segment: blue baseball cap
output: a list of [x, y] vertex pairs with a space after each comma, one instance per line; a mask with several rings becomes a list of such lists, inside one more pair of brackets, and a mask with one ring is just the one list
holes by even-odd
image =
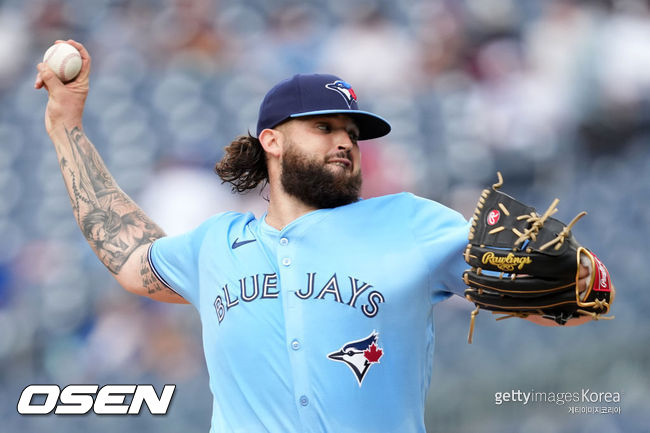
[[380, 116], [366, 111], [359, 110], [356, 95], [350, 84], [336, 76], [327, 74], [298, 74], [290, 78], [282, 81], [273, 87], [265, 96], [260, 107], [257, 128], [258, 138], [263, 129], [272, 128], [289, 119], [315, 115], [344, 114], [350, 116], [356, 123], [360, 131], [359, 140], [366, 140], [380, 137], [389, 133], [391, 129], [390, 124]]

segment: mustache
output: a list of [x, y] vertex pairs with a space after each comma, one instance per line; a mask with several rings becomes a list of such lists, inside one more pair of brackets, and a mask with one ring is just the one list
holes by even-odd
[[346, 159], [351, 161], [351, 159], [350, 155], [348, 151], [337, 151], [337, 152], [330, 154], [325, 157], [325, 162], [327, 162], [333, 159]]

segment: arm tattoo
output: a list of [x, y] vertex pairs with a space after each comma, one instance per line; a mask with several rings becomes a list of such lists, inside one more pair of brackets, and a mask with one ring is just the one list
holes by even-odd
[[[97, 152], [80, 128], [76, 127], [71, 130], [66, 129], [67, 138], [71, 155], [71, 162], [64, 157], [60, 158], [60, 166], [66, 179], [74, 213], [84, 235], [106, 267], [116, 275], [133, 252], [139, 247], [164, 236], [163, 231], [140, 210], [137, 206], [117, 185]], [[147, 281], [147, 275], [142, 275], [148, 290], [152, 283]]]
[[140, 261], [140, 274], [143, 286], [146, 290], [149, 295], [159, 292], [166, 292], [170, 294], [176, 294], [176, 293], [163, 284], [153, 272], [149, 263], [147, 255], [142, 255]]

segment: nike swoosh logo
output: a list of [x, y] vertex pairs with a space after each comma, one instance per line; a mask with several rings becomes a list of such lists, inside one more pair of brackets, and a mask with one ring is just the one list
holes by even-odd
[[256, 241], [256, 239], [249, 240], [245, 240], [240, 242], [238, 242], [238, 238], [236, 238], [231, 247], [232, 247], [233, 250], [239, 247], [247, 244]]

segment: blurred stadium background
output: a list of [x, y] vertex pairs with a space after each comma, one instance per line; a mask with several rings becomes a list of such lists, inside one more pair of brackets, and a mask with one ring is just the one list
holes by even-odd
[[[395, 130], [387, 138], [364, 144], [365, 197], [406, 190], [432, 198], [470, 215], [481, 189], [494, 182], [497, 168], [505, 174], [505, 191], [542, 209], [559, 196], [559, 218], [568, 221], [582, 209], [590, 211], [573, 232], [608, 265], [618, 289], [613, 321], [592, 323], [579, 328], [546, 329], [516, 319], [496, 323], [487, 312], [478, 316], [474, 345], [466, 342], [470, 306], [458, 297], [437, 307], [437, 348], [426, 417], [428, 432], [650, 432], [648, 323], [650, 267], [647, 263], [650, 229], [650, 9], [648, 1], [506, 0], [195, 0], [0, 0], [0, 432], [208, 432], [211, 403], [196, 314], [191, 307], [158, 304], [124, 293], [95, 258], [75, 224], [54, 153], [42, 124], [47, 92], [34, 90], [35, 66], [53, 40], [73, 38], [84, 43], [94, 59], [84, 127], [122, 187], [171, 235], [192, 227], [208, 215], [223, 210], [264, 210], [260, 195], [233, 196], [212, 173], [213, 164], [233, 137], [255, 127], [257, 106], [272, 84], [297, 72], [332, 72], [352, 83], [363, 107], [389, 118]], [[22, 388], [33, 383], [146, 383], [179, 385], [168, 416], [19, 417], [15, 407]], [[495, 405], [494, 393], [508, 391], [574, 392], [583, 389], [622, 393], [621, 414], [570, 414], [566, 404]]]

